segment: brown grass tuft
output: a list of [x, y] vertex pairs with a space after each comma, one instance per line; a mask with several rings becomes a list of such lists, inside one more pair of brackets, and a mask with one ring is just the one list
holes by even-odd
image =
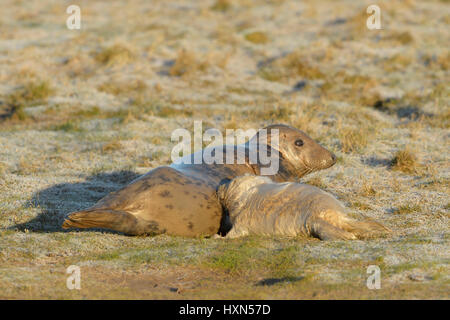
[[211, 10], [223, 12], [225, 12], [227, 11], [232, 7], [231, 2], [230, 0], [217, 0], [214, 5], [211, 6]]
[[196, 72], [205, 71], [209, 66], [209, 62], [199, 58], [194, 52], [183, 49], [179, 52], [174, 64], [172, 66], [169, 71], [169, 74], [173, 76], [181, 76], [190, 75]]
[[397, 208], [396, 207], [393, 211], [394, 214], [407, 214], [415, 212], [419, 212], [421, 209], [421, 207], [420, 206], [416, 204], [417, 205], [405, 204], [407, 205], [402, 205]]
[[188, 117], [192, 117], [193, 115], [193, 110], [190, 109], [192, 108], [185, 107], [181, 108], [177, 108], [167, 105], [163, 105], [165, 106], [158, 107], [155, 113], [155, 115], [156, 115], [160, 117], [167, 118], [181, 116]]
[[127, 64], [131, 62], [136, 59], [136, 54], [132, 48], [128, 45], [121, 43], [117, 43], [109, 47], [103, 49], [95, 55], [95, 60], [100, 63], [108, 66], [115, 65], [122, 65]]
[[118, 141], [112, 141], [103, 145], [101, 149], [103, 153], [107, 153], [119, 150], [122, 148], [122, 144]]
[[97, 87], [98, 90], [109, 93], [115, 95], [127, 94], [129, 97], [130, 93], [139, 93], [144, 91], [148, 88], [145, 82], [141, 80], [134, 80], [130, 81], [123, 81], [119, 82], [115, 81], [109, 81], [102, 84]]
[[290, 106], [283, 104], [278, 104], [274, 106], [266, 108], [262, 110], [260, 115], [261, 119], [270, 119], [282, 121], [288, 121], [290, 117], [293, 113], [293, 111], [290, 107]]
[[407, 148], [398, 151], [395, 155], [391, 162], [392, 169], [395, 170], [401, 171], [405, 173], [417, 173], [419, 170], [420, 164], [419, 166], [418, 160], [414, 152], [413, 152]]
[[351, 205], [354, 209], [355, 208], [361, 210], [370, 210], [372, 209], [371, 206], [366, 203], [361, 202], [357, 201], [354, 202], [352, 202]]
[[405, 45], [412, 43], [414, 40], [414, 39], [410, 32], [407, 31], [403, 32], [393, 32], [383, 39], [385, 40], [392, 41]]
[[22, 121], [28, 118], [27, 114], [24, 110], [24, 106], [20, 104], [14, 104], [2, 103], [0, 106], [0, 120]]
[[376, 189], [374, 188], [372, 184], [367, 181], [363, 181], [363, 183], [361, 189], [361, 194], [364, 196], [372, 196], [372, 197], [376, 195], [377, 193]]
[[295, 51], [281, 58], [275, 60], [263, 66], [259, 71], [259, 75], [263, 78], [270, 81], [285, 81], [291, 78], [301, 77], [308, 79], [320, 79], [324, 77], [324, 75], [318, 67], [314, 66], [312, 62], [305, 56], [299, 51]]
[[249, 33], [245, 35], [245, 39], [250, 42], [256, 44], [264, 44], [270, 41], [269, 40], [268, 36], [265, 33], [257, 31], [258, 32], [255, 32]]
[[210, 67], [215, 66], [220, 68], [225, 69], [229, 59], [232, 53], [228, 52], [209, 52], [208, 54], [202, 55], [196, 54], [195, 52], [184, 49], [179, 51], [176, 59], [174, 63], [169, 70], [169, 74], [173, 76], [190, 76], [194, 74], [199, 72], [203, 72], [207, 71]]
[[5, 97], [0, 105], [0, 120], [8, 119], [21, 121], [26, 120], [28, 116], [24, 109], [27, 107], [45, 103], [50, 95], [52, 95], [55, 91], [48, 81], [42, 80], [30, 80], [23, 85], [17, 88]]
[[18, 88], [6, 98], [7, 103], [14, 105], [28, 105], [32, 103], [40, 103], [45, 102], [50, 95], [54, 93], [54, 90], [48, 81], [42, 80], [37, 80], [35, 81], [30, 81]]

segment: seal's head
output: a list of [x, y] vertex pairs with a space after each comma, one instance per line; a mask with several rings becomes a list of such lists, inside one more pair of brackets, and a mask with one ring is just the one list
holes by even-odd
[[[280, 170], [286, 172], [283, 174], [299, 178], [309, 173], [331, 167], [336, 163], [336, 158], [334, 154], [323, 147], [302, 131], [287, 125], [279, 124], [275, 124], [266, 127], [259, 131], [257, 135], [252, 139], [258, 139], [259, 136], [267, 134], [267, 144], [272, 148], [279, 152], [280, 160]], [[271, 140], [271, 134], [276, 132], [274, 129], [278, 130], [278, 144]]]

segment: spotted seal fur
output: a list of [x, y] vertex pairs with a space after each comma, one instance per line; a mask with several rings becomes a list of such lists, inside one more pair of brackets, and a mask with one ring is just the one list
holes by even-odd
[[[263, 165], [259, 163], [253, 164], [249, 160], [249, 144], [258, 140], [259, 132], [248, 142], [242, 145], [235, 146], [235, 157], [240, 152], [245, 153], [245, 164], [176, 164], [158, 167], [133, 181], [121, 189], [111, 193], [90, 208], [70, 214], [63, 223], [62, 228], [106, 228], [132, 235], [148, 234], [152, 235], [164, 233], [175, 235], [191, 237], [212, 235], [220, 232], [224, 234], [229, 226], [223, 218], [223, 211], [217, 197], [217, 190], [220, 185], [234, 178], [245, 174], [260, 175]], [[333, 165], [336, 161], [335, 156], [316, 142], [303, 132], [295, 128], [285, 125], [276, 124], [264, 128], [269, 135], [273, 129], [277, 129], [279, 133], [278, 151], [279, 171], [270, 177], [276, 181], [294, 181], [311, 172], [327, 168]], [[272, 144], [269, 138], [266, 147], [271, 150]]]

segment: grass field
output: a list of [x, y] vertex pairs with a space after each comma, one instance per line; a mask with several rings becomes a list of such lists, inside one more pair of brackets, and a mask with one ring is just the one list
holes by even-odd
[[[0, 299], [146, 298], [361, 299], [426, 298], [449, 299], [450, 128], [449, 83], [450, 5], [448, 1], [380, 1], [382, 30], [366, 29], [366, 9], [373, 1], [214, 0], [210, 1], [80, 0], [82, 30], [68, 30], [66, 9], [73, 1], [3, 0], [0, 21]], [[168, 237], [131, 237], [104, 231], [62, 231], [61, 224], [67, 213], [88, 207], [101, 198], [154, 167], [170, 163], [171, 132], [179, 127], [193, 130], [193, 120], [203, 120], [204, 128], [260, 128], [271, 123], [286, 123], [305, 131], [337, 155], [339, 161], [332, 168], [306, 176], [302, 181], [316, 185], [337, 196], [357, 214], [376, 219], [393, 230], [391, 236], [378, 240], [322, 242], [315, 239], [264, 238], [254, 237], [233, 240]], [[68, 290], [66, 268], [73, 264], [81, 267], [81, 290]], [[381, 290], [369, 290], [366, 285], [368, 265], [378, 265], [381, 270]]]

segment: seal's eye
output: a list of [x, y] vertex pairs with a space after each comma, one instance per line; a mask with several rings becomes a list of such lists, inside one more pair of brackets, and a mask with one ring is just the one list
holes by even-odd
[[295, 141], [295, 145], [299, 147], [302, 146], [303, 146], [304, 143], [303, 140], [299, 139]]

